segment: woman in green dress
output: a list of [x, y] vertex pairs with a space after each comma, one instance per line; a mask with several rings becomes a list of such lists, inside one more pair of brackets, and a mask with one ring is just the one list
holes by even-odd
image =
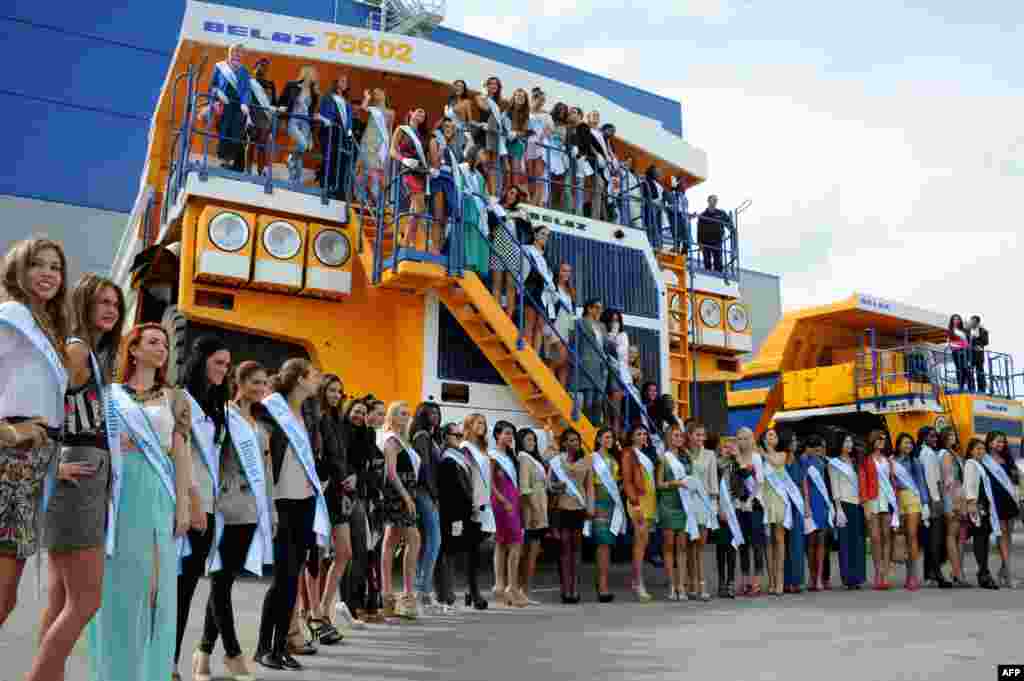
[[688, 600], [684, 583], [684, 578], [689, 525], [696, 534], [695, 516], [687, 514], [686, 508], [690, 501], [687, 479], [691, 473], [690, 461], [685, 445], [685, 436], [678, 424], [672, 424], [667, 434], [669, 446], [658, 459], [656, 473], [658, 523], [663, 533], [663, 559], [670, 586], [668, 600], [673, 601]]
[[598, 431], [595, 441], [595, 452], [592, 458], [592, 466], [594, 474], [594, 516], [591, 522], [591, 538], [596, 546], [597, 580], [598, 601], [602, 603], [611, 603], [615, 598], [609, 587], [609, 573], [611, 549], [625, 528], [625, 508], [619, 488], [621, 477], [619, 466], [614, 451], [616, 445], [612, 429], [602, 428]]
[[488, 164], [489, 153], [485, 148], [468, 149], [466, 160], [462, 165], [457, 177], [463, 197], [463, 225], [465, 262], [464, 269], [474, 271], [481, 276], [489, 273], [489, 259], [490, 249], [487, 235], [488, 231], [486, 208], [486, 177], [484, 171]]

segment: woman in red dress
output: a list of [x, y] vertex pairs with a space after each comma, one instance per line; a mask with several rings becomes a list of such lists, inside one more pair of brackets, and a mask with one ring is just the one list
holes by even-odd
[[[426, 198], [428, 175], [431, 171], [426, 152], [428, 136], [426, 124], [426, 112], [421, 108], [416, 108], [409, 112], [406, 124], [398, 127], [393, 133], [390, 148], [391, 157], [403, 165], [400, 170], [403, 184], [409, 198], [410, 227], [399, 239], [399, 247], [415, 249], [418, 229], [426, 211]], [[426, 251], [440, 253], [441, 243], [436, 239], [437, 243], [426, 243]]]

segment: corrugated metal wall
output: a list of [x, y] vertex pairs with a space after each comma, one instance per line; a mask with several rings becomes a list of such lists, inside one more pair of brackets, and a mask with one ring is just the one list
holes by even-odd
[[560, 233], [552, 233], [547, 246], [546, 253], [553, 272], [565, 261], [574, 267], [574, 285], [577, 291], [577, 305], [581, 305], [590, 298], [599, 298], [605, 306], [621, 310], [624, 314], [658, 319], [658, 292], [654, 277], [643, 254], [639, 250]]

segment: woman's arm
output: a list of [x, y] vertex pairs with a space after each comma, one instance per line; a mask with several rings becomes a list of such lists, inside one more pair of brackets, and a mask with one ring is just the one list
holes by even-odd
[[442, 154], [440, 146], [436, 138], [430, 140], [429, 147], [429, 158], [432, 168], [439, 169], [442, 164]]
[[809, 476], [805, 474], [802, 485], [802, 491], [804, 499], [805, 511], [805, 516], [810, 517], [812, 514]]
[[595, 505], [596, 499], [595, 495], [594, 476], [592, 461], [593, 453], [585, 458], [587, 469], [584, 486], [586, 498], [586, 511], [589, 516], [593, 517], [595, 513]]
[[389, 156], [393, 159], [400, 162], [404, 159], [399, 153], [398, 148], [398, 144], [400, 140], [400, 136], [402, 133], [401, 129], [395, 129], [392, 134], [391, 140], [389, 146]]
[[489, 463], [490, 469], [490, 478], [492, 481], [491, 489], [494, 496], [501, 505], [507, 509], [511, 509], [511, 505], [509, 501], [500, 491], [498, 485], [494, 483], [500, 467], [494, 459], [491, 459]]
[[396, 489], [406, 505], [408, 511], [413, 514], [415, 513], [415, 502], [404, 486], [397, 472], [397, 461], [401, 446], [395, 437], [391, 436], [385, 443], [384, 448], [388, 482]]
[[192, 467], [190, 442], [191, 426], [191, 411], [189, 401], [180, 389], [174, 389], [171, 404], [174, 421], [171, 452], [175, 467], [176, 509], [175, 514], [175, 536], [184, 536], [189, 529], [190, 503], [198, 503], [198, 498], [192, 499], [193, 492], [191, 471]]

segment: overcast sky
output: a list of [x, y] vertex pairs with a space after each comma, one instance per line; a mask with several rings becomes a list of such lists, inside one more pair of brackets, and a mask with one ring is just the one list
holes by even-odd
[[686, 140], [709, 153], [710, 180], [690, 191], [691, 206], [703, 207], [708, 193], [717, 193], [727, 208], [752, 199], [740, 232], [743, 266], [781, 275], [785, 309], [831, 302], [859, 290], [941, 312], [981, 315], [992, 336], [993, 349], [1014, 353], [1018, 371], [1024, 370], [1024, 236], [1024, 77], [1021, 66], [1024, 2], [976, 2], [865, 0], [859, 2], [775, 0], [671, 0], [642, 5], [610, 0], [448, 0], [446, 25], [629, 83], [681, 101]]

